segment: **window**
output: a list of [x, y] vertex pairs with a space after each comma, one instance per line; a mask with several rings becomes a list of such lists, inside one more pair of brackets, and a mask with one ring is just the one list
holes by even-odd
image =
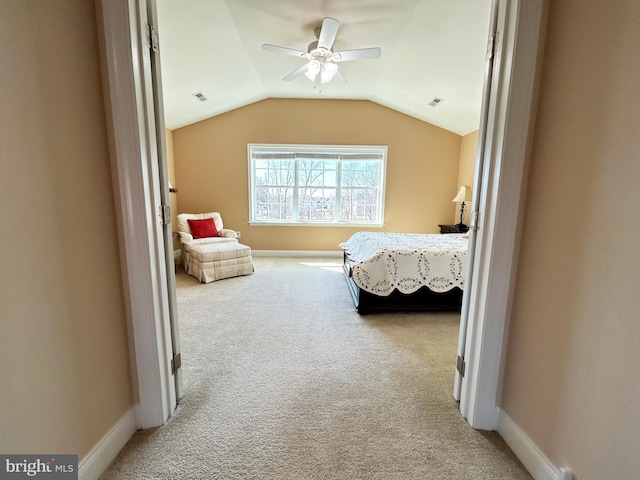
[[383, 225], [384, 186], [387, 146], [345, 146], [248, 144], [250, 195], [250, 224], [288, 224]]

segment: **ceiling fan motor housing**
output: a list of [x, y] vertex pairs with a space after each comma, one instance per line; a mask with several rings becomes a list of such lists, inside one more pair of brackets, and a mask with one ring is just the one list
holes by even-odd
[[308, 58], [322, 62], [329, 60], [334, 56], [332, 51], [322, 47], [318, 48], [318, 41], [313, 41], [315, 42], [310, 43], [307, 50], [308, 54]]

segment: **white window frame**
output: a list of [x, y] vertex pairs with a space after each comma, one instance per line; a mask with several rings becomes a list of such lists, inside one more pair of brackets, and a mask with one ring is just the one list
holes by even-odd
[[[335, 226], [380, 227], [384, 226], [385, 186], [386, 184], [387, 146], [343, 145], [317, 145], [295, 144], [247, 144], [248, 170], [249, 214], [249, 224], [253, 226]], [[329, 221], [307, 220], [301, 220], [294, 215], [293, 220], [259, 220], [255, 218], [256, 193], [254, 181], [254, 172], [253, 152], [258, 149], [269, 150], [280, 150], [293, 153], [337, 153], [352, 154], [356, 153], [381, 155], [382, 164], [380, 175], [378, 218], [372, 222], [360, 222], [336, 220]], [[340, 206], [340, 197], [341, 187], [338, 174], [336, 189], [336, 211]], [[298, 189], [297, 178], [297, 165], [296, 167], [296, 183], [293, 188], [294, 192], [294, 212], [298, 211], [297, 204]], [[337, 172], [341, 171], [338, 166]]]

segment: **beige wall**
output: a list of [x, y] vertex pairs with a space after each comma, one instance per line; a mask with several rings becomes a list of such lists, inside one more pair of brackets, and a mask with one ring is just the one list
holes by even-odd
[[640, 268], [639, 264], [640, 236], [635, 214], [640, 203], [640, 103], [640, 35], [640, 4], [637, 0], [595, 1], [552, 0], [550, 6], [547, 42], [541, 81], [541, 91], [532, 154], [523, 233], [502, 398], [503, 408], [558, 466], [571, 466], [578, 480], [638, 478], [640, 470], [640, 424], [638, 368], [640, 364]]
[[0, 278], [0, 408], [0, 453], [65, 453], [85, 455], [132, 405], [123, 294], [101, 84], [94, 4], [89, 0], [60, 0], [52, 3], [35, 0], [0, 0], [0, 177], [0, 203], [3, 208], [3, 234], [0, 239], [3, 274]]
[[452, 211], [451, 200], [455, 194], [460, 155], [460, 136], [373, 103], [363, 101], [270, 99], [173, 131], [176, 179], [179, 186], [178, 207], [180, 212], [221, 211], [226, 227], [242, 231], [242, 242], [260, 250], [338, 250], [338, 244], [360, 228], [324, 227], [269, 227], [248, 225], [248, 178], [247, 143], [340, 144], [388, 145], [385, 220], [385, 231], [436, 233], [439, 223], [449, 223]]
[[[466, 135], [461, 138], [461, 149], [458, 176], [458, 186], [465, 185], [474, 186], [474, 178], [479, 131], [477, 130]], [[454, 204], [454, 224], [458, 224], [460, 217], [460, 209], [459, 204]], [[469, 225], [469, 213], [471, 210], [472, 202], [467, 202], [467, 207], [463, 223]]]

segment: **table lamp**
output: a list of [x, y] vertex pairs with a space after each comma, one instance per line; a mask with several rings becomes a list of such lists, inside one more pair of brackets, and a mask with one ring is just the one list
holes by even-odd
[[468, 226], [463, 223], [463, 219], [466, 208], [465, 202], [469, 202], [472, 200], [472, 196], [471, 187], [467, 185], [462, 185], [459, 190], [452, 202], [461, 203], [460, 208], [460, 222], [454, 226], [461, 231], [468, 231]]

